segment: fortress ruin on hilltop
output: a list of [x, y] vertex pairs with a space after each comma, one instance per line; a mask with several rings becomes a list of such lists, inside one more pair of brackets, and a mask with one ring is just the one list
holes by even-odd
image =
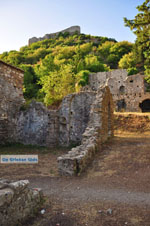
[[54, 33], [46, 34], [42, 37], [38, 38], [37, 37], [33, 37], [28, 40], [28, 45], [29, 45], [36, 42], [46, 40], [44, 39], [49, 39], [58, 37], [61, 32], [61, 34], [68, 33], [71, 35], [76, 34], [74, 33], [80, 34], [81, 30], [80, 26], [72, 26], [68, 28], [58, 32]]

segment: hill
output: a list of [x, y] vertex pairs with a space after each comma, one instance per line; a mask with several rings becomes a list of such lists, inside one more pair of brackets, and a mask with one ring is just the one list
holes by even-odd
[[56, 37], [40, 41], [33, 43], [28, 46], [21, 47], [19, 51], [15, 51], [5, 52], [0, 55], [0, 59], [8, 63], [18, 67], [25, 71], [24, 82], [24, 98], [29, 99], [34, 98], [44, 102], [47, 105], [56, 104], [61, 101], [62, 98], [69, 93], [79, 91], [80, 87], [86, 85], [88, 81], [88, 74], [91, 73], [103, 71], [107, 71], [118, 68], [118, 64], [123, 58], [123, 56], [128, 56], [132, 52], [133, 44], [126, 41], [118, 42], [114, 39], [111, 38], [94, 36], [82, 34], [75, 34], [71, 35], [67, 33], [61, 33]]

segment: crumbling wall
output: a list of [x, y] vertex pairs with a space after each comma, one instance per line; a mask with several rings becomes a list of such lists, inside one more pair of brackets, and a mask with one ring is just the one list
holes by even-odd
[[23, 77], [24, 73], [22, 70], [7, 64], [2, 61], [0, 61], [0, 143], [5, 143], [3, 142], [8, 141], [8, 136], [10, 141], [11, 141], [14, 132], [15, 124], [15, 119], [16, 115], [20, 108], [20, 107], [24, 102], [23, 94], [22, 90], [23, 86]]
[[58, 158], [58, 165], [59, 173], [62, 175], [79, 175], [87, 166], [91, 160], [93, 156], [97, 150], [100, 150], [102, 143], [103, 143], [108, 139], [112, 137], [113, 137], [113, 103], [112, 96], [108, 87], [103, 87], [105, 88], [100, 88], [97, 93], [95, 100], [91, 107], [90, 115], [88, 125], [85, 131], [82, 136], [82, 138], [81, 145], [74, 148], [65, 155], [62, 156]]
[[61, 106], [59, 110], [59, 143], [61, 146], [76, 145], [80, 143], [82, 139], [82, 135], [86, 128], [89, 120], [90, 109], [93, 102], [96, 94], [93, 92], [79, 92], [81, 93], [76, 93], [68, 95], [63, 99]]
[[32, 189], [28, 188], [29, 182], [28, 180], [23, 180], [15, 182], [12, 182], [7, 180], [1, 179], [0, 182], [0, 225], [3, 226], [12, 226], [21, 225], [22, 222], [26, 220], [30, 217], [34, 215], [39, 209], [40, 208], [43, 201], [43, 195], [41, 189]]
[[82, 92], [80, 93], [72, 94], [68, 95], [64, 98], [60, 107], [58, 110], [50, 110], [40, 103], [33, 101], [27, 109], [18, 112], [18, 115], [16, 119], [15, 141], [20, 143], [27, 144], [46, 146], [56, 146], [58, 145], [63, 146], [76, 145], [80, 143], [82, 138], [82, 135], [86, 128], [89, 120], [90, 107], [95, 97], [95, 92]]
[[97, 72], [99, 73], [89, 75], [89, 85], [86, 90], [94, 90], [94, 91], [98, 90], [99, 86], [106, 84], [109, 86], [111, 93], [112, 93], [116, 111], [138, 112], [141, 112], [141, 108], [139, 106], [142, 101], [146, 99], [150, 99], [150, 93], [146, 92], [145, 90], [144, 79], [144, 75], [140, 74], [133, 75], [129, 76], [128, 75], [127, 71], [124, 69], [117, 69], [119, 70], [114, 70], [110, 72]]
[[25, 144], [39, 145], [42, 146], [57, 146], [58, 144], [58, 140], [59, 120], [58, 111], [54, 110], [48, 110], [43, 104], [38, 102], [32, 101], [28, 108], [19, 112], [16, 121], [15, 141], [18, 142]]

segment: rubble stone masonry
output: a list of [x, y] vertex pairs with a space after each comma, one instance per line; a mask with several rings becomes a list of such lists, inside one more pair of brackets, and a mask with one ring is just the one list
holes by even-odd
[[10, 142], [13, 135], [15, 127], [15, 119], [20, 107], [24, 102], [23, 94], [22, 90], [23, 86], [23, 79], [24, 73], [21, 69], [17, 68], [5, 63], [2, 61], [0, 61], [0, 143], [2, 143], [9, 140]]
[[[115, 105], [115, 110], [119, 112], [119, 111], [134, 112], [142, 112], [142, 110], [140, 106], [140, 104], [142, 104], [144, 100], [149, 100], [150, 103], [150, 92], [147, 92], [144, 80], [144, 76], [143, 74], [139, 74], [128, 76], [127, 70], [123, 69], [117, 69], [119, 70], [115, 70], [108, 72], [99, 72], [95, 74], [90, 74], [89, 77], [89, 84], [86, 88], [88, 89], [86, 90], [91, 90], [95, 91], [98, 90], [99, 86], [102, 85], [108, 85], [112, 94]], [[150, 112], [150, 108], [149, 106], [149, 110]]]
[[72, 176], [74, 175], [78, 175], [83, 171], [84, 171], [93, 157], [96, 151], [100, 151], [102, 143], [113, 137], [113, 125], [114, 119], [113, 112], [114, 112], [112, 95], [111, 94], [109, 88], [105, 86], [106, 87], [100, 88], [98, 89], [97, 94], [93, 103], [91, 107], [88, 124], [82, 136], [82, 140], [80, 145], [74, 148], [65, 155], [58, 157], [58, 165], [59, 173], [62, 175], [68, 175]]
[[28, 186], [30, 181], [26, 180], [22, 180], [14, 182], [15, 181], [9, 181], [4, 179], [0, 179], [0, 226], [11, 226], [22, 225], [22, 223], [30, 217], [34, 217], [32, 216], [40, 209], [41, 205], [44, 202], [42, 190], [37, 188], [35, 189], [30, 189]]

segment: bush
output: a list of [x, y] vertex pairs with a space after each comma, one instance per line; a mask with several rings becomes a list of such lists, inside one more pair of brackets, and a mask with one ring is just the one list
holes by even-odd
[[133, 75], [138, 73], [138, 72], [137, 68], [133, 67], [131, 68], [129, 68], [127, 69], [128, 75]]

